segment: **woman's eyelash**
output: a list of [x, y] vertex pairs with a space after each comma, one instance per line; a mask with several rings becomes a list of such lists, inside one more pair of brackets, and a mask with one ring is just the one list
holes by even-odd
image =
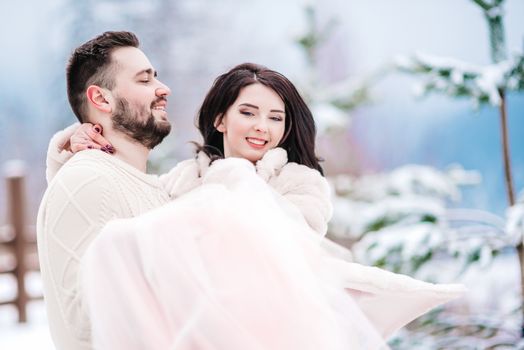
[[[283, 119], [282, 117], [277, 115], [278, 116], [270, 116], [269, 119], [276, 121], [283, 121]], [[254, 113], [247, 111], [240, 111], [240, 113], [246, 116], [254, 116]]]

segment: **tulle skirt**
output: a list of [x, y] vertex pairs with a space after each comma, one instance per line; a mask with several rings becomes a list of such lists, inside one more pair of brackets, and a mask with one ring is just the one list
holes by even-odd
[[321, 247], [320, 239], [293, 210], [285, 205], [272, 190], [255, 176], [242, 177], [234, 186], [208, 183], [163, 207], [136, 218], [112, 221], [107, 225], [88, 250], [82, 262], [82, 279], [83, 291], [92, 325], [92, 341], [95, 349], [265, 350], [386, 349], [385, 340], [392, 332], [431, 308], [460, 295], [464, 288], [454, 285], [434, 285], [377, 269], [348, 262], [334, 257]]

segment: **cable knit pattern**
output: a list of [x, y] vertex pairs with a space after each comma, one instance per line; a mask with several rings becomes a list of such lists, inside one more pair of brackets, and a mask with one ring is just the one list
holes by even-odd
[[57, 349], [91, 349], [90, 340], [90, 326], [78, 286], [78, 272], [81, 259], [86, 249], [107, 222], [111, 219], [133, 217], [164, 204], [170, 200], [157, 176], [144, 174], [126, 163], [114, 157], [97, 150], [80, 152], [64, 164], [49, 185], [40, 206], [37, 227], [39, 256], [50, 328]]

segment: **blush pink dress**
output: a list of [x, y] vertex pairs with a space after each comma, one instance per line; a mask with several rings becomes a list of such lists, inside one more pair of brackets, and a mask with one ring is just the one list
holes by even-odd
[[462, 295], [464, 287], [460, 285], [437, 285], [339, 259], [322, 248], [320, 237], [312, 231], [298, 212], [262, 181], [247, 161], [231, 159], [211, 166], [200, 186], [163, 207], [136, 218], [115, 220], [109, 223], [91, 245], [82, 261], [81, 284], [92, 326], [93, 349], [266, 350], [309, 350], [386, 349], [386, 339], [402, 326], [434, 307]]

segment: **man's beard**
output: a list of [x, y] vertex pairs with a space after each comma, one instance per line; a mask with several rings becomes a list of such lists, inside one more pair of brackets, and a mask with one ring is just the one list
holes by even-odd
[[[150, 149], [152, 149], [160, 143], [170, 133], [171, 127], [170, 123], [167, 121], [157, 121], [150, 110], [148, 111], [145, 107], [132, 109], [126, 99], [122, 98], [117, 98], [117, 107], [112, 117], [113, 128], [118, 131], [123, 133], [144, 146]], [[148, 115], [147, 120], [143, 122], [141, 119], [146, 115]]]

